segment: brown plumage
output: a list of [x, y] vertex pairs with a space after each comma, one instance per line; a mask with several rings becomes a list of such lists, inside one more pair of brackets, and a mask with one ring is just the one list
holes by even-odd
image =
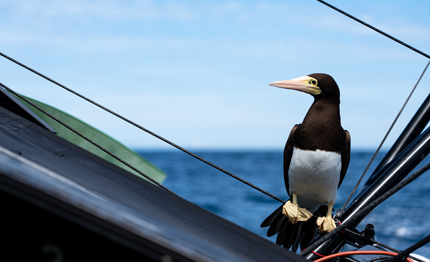
[[[301, 249], [306, 248], [318, 232], [316, 224], [316, 218], [325, 215], [331, 218], [331, 210], [327, 210], [327, 205], [332, 209], [336, 196], [336, 191], [343, 181], [349, 164], [350, 154], [350, 137], [349, 132], [343, 129], [340, 122], [340, 114], [339, 110], [340, 98], [339, 88], [333, 78], [326, 74], [310, 74], [312, 75], [297, 78], [292, 80], [274, 82], [270, 85], [288, 89], [292, 89], [309, 93], [314, 97], [314, 101], [301, 124], [293, 126], [284, 149], [284, 176], [286, 189], [290, 197], [292, 196], [291, 188], [295, 188], [299, 206], [309, 209], [315, 215], [307, 221], [294, 224], [290, 223], [287, 218], [282, 212], [282, 206], [277, 209], [262, 222], [261, 227], [269, 227], [267, 236], [271, 236], [278, 233], [276, 243], [296, 251], [300, 242]], [[321, 179], [321, 187], [317, 184], [309, 185], [309, 191], [326, 186], [325, 177], [318, 178], [318, 174], [309, 173], [311, 168], [317, 164], [323, 167], [327, 164], [328, 168], [320, 176], [328, 176], [327, 180], [337, 182], [326, 189], [331, 192], [325, 194], [325, 187], [321, 190], [324, 194], [318, 196], [313, 196], [314, 192], [306, 192], [303, 188], [307, 186], [301, 180], [309, 175], [316, 184]], [[292, 166], [293, 152], [299, 151], [306, 158], [297, 163], [306, 163], [299, 167], [296, 163]], [[330, 156], [329, 160], [317, 160], [330, 162], [325, 163], [315, 162], [315, 154], [320, 155], [326, 154]], [[300, 206], [301, 200], [306, 202], [310, 206]], [[335, 166], [340, 165], [340, 169], [331, 169], [331, 165]], [[330, 161], [339, 161], [338, 165]], [[326, 195], [332, 196], [326, 199]], [[309, 163], [307, 158], [309, 154]]]

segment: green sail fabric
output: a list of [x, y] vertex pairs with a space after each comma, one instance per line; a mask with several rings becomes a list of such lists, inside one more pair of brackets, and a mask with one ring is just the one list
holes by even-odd
[[[25, 97], [30, 101], [61, 121], [68, 125], [94, 142], [132, 166], [161, 184], [165, 180], [166, 176], [164, 172], [142, 157], [119, 142], [100, 131], [78, 119], [60, 110], [30, 98]], [[57, 135], [73, 143], [98, 156], [146, 180], [146, 178], [114, 158], [89, 142], [32, 106], [26, 102], [18, 98], [21, 102], [37, 115], [57, 132]]]

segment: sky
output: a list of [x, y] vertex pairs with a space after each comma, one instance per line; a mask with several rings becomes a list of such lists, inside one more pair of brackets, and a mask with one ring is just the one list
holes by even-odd
[[[187, 149], [271, 149], [282, 150], [291, 128], [301, 122], [313, 100], [311, 96], [304, 93], [267, 86], [273, 81], [289, 79], [313, 73], [327, 73], [333, 76], [340, 88], [342, 126], [351, 133], [353, 150], [373, 149], [377, 147], [427, 64], [428, 59], [371, 30], [314, 0], [230, 1], [170, 1], [158, 0], [122, 1], [118, 0], [102, 1], [80, 0], [68, 1], [46, 0], [1, 0], [0, 5], [0, 51], [146, 128]], [[169, 145], [122, 121], [3, 58], [0, 58], [0, 82], [20, 93], [54, 106], [79, 118], [135, 149], [170, 149]], [[403, 1], [397, 0], [351, 1], [331, 0], [330, 3], [430, 55], [430, 0]], [[389, 148], [430, 91], [430, 71], [422, 80], [384, 146]]]

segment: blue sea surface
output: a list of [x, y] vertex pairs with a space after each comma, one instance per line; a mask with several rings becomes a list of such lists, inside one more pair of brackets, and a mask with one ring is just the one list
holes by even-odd
[[[166, 172], [168, 176], [163, 185], [187, 200], [200, 206], [266, 239], [267, 228], [260, 228], [261, 222], [279, 206], [279, 202], [187, 154], [180, 151], [139, 151], [141, 155]], [[370, 223], [375, 226], [376, 240], [400, 250], [405, 249], [430, 234], [430, 172], [423, 175], [380, 205], [357, 227], [359, 231], [363, 230], [366, 224]], [[214, 150], [192, 152], [209, 161], [284, 200], [288, 200], [283, 177], [282, 163], [283, 151], [231, 151]], [[340, 209], [354, 187], [373, 155], [373, 151], [354, 151], [351, 156], [350, 165], [344, 181], [339, 190], [335, 210]], [[368, 172], [361, 185], [365, 182], [384, 155], [380, 153], [375, 160]], [[430, 259], [430, 243], [415, 252]], [[426, 157], [418, 167], [428, 162]], [[275, 241], [275, 236], [269, 239]]]

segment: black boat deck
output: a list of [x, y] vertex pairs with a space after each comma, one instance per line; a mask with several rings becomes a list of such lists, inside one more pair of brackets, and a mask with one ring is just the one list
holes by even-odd
[[254, 234], [187, 201], [111, 164], [55, 135], [51, 132], [1, 107], [0, 109], [0, 199], [3, 209], [1, 217], [2, 246], [3, 254], [14, 255], [16, 261], [32, 260], [41, 261], [58, 258], [62, 261], [80, 261], [118, 258], [122, 261], [140, 260], [151, 261], [306, 261], [305, 259], [282, 248], [269, 241]]

